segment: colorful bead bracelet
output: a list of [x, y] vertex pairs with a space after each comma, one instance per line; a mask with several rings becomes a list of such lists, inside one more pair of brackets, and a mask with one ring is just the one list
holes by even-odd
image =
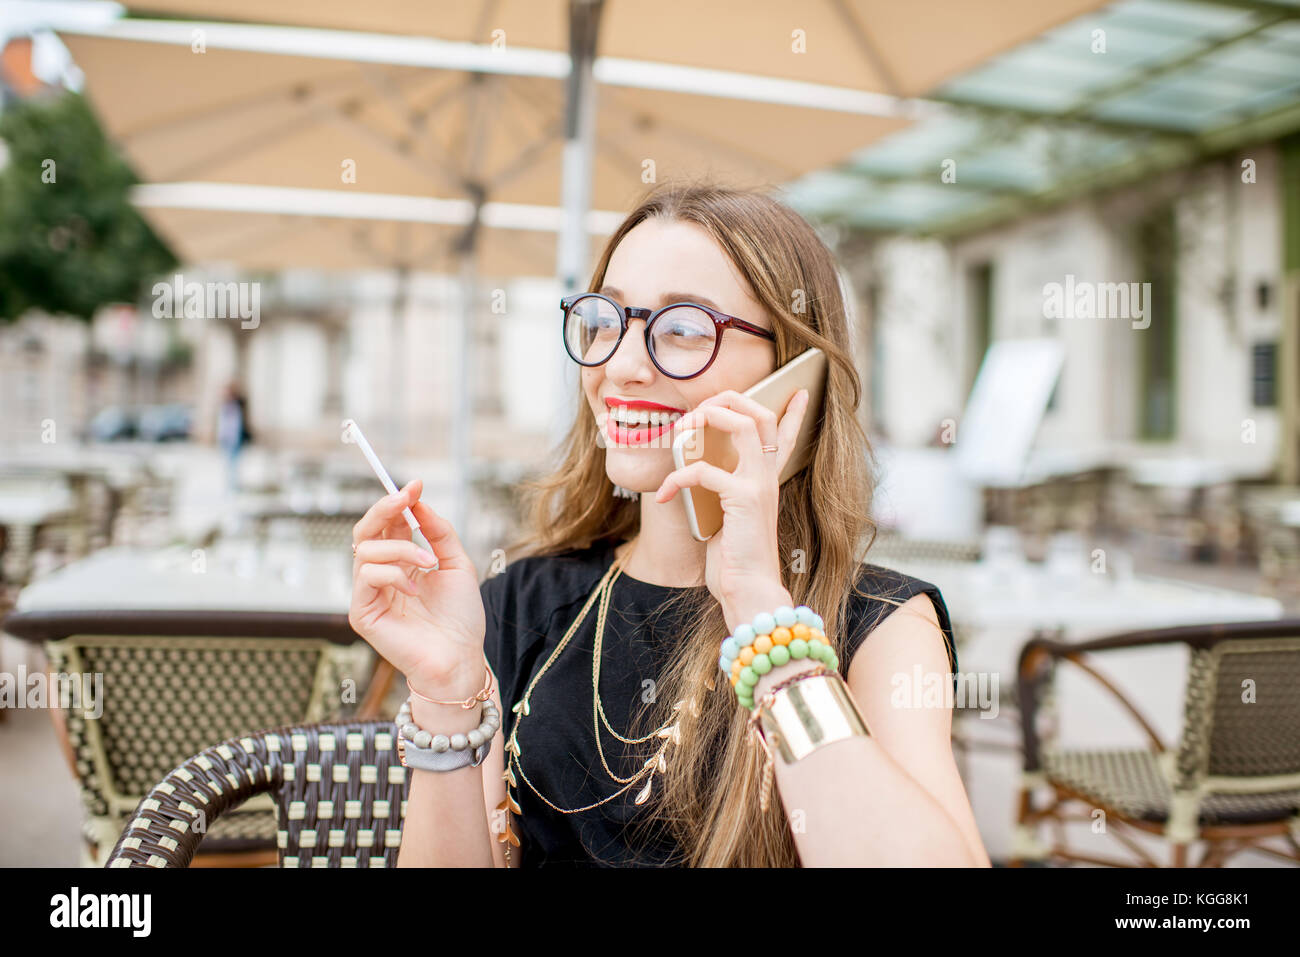
[[754, 710], [753, 689], [761, 676], [794, 660], [810, 658], [821, 662], [833, 670], [838, 670], [838, 658], [826, 638], [823, 619], [807, 606], [802, 605], [797, 608], [782, 606], [773, 613], [759, 613], [751, 624], [742, 624], [722, 642], [719, 667], [729, 679], [740, 703], [750, 710]]

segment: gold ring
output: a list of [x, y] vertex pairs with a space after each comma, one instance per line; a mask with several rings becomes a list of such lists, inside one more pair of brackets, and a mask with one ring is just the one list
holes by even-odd
[[764, 453], [778, 452], [778, 446], [773, 445], [771, 446], [762, 446], [760, 450]]
[[352, 553], [355, 558], [357, 553], [358, 544], [354, 541], [352, 544]]

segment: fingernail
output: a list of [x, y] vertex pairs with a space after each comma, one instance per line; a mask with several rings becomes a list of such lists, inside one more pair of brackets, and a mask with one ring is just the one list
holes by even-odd
[[435, 560], [435, 556], [430, 552], [421, 548], [419, 551], [419, 556], [423, 561], [431, 563]]

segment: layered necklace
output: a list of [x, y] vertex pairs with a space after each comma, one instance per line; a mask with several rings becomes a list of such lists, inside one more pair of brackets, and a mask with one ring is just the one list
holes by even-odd
[[[521, 699], [510, 710], [517, 716], [509, 738], [505, 745], [506, 761], [503, 777], [507, 786], [506, 797], [497, 807], [503, 818], [503, 826], [497, 839], [505, 845], [506, 862], [510, 866], [510, 849], [521, 845], [510, 824], [510, 814], [521, 815], [521, 808], [509, 790], [517, 787], [519, 778], [547, 805], [559, 813], [568, 814], [582, 813], [608, 803], [644, 781], [634, 800], [635, 805], [642, 805], [651, 797], [654, 773], [667, 771], [666, 753], [669, 746], [680, 742], [678, 713], [687, 703], [678, 701], [673, 708], [673, 718], [648, 734], [638, 738], [627, 737], [615, 730], [608, 721], [599, 692], [599, 683], [606, 618], [614, 583], [621, 573], [625, 559], [617, 555], [554, 650], [528, 684]], [[523, 771], [518, 736], [519, 726], [530, 713], [530, 699], [539, 681], [563, 651], [597, 602], [598, 606], [592, 676], [593, 729], [600, 762], [611, 779], [623, 787], [599, 801], [579, 808], [562, 808], [543, 795]], [[656, 737], [662, 739], [655, 753], [646, 760], [639, 771], [629, 777], [620, 776], [611, 769], [601, 745], [601, 724], [609, 733], [625, 744], [637, 745]]]

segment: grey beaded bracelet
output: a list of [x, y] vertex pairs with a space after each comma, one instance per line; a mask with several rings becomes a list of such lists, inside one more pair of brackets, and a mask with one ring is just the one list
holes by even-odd
[[404, 766], [437, 771], [453, 770], [467, 765], [478, 766], [489, 753], [492, 739], [500, 726], [500, 716], [493, 701], [484, 701], [481, 708], [482, 720], [478, 727], [466, 733], [457, 733], [452, 735], [434, 734], [419, 728], [411, 719], [411, 697], [407, 697], [395, 719], [399, 734], [399, 756]]

